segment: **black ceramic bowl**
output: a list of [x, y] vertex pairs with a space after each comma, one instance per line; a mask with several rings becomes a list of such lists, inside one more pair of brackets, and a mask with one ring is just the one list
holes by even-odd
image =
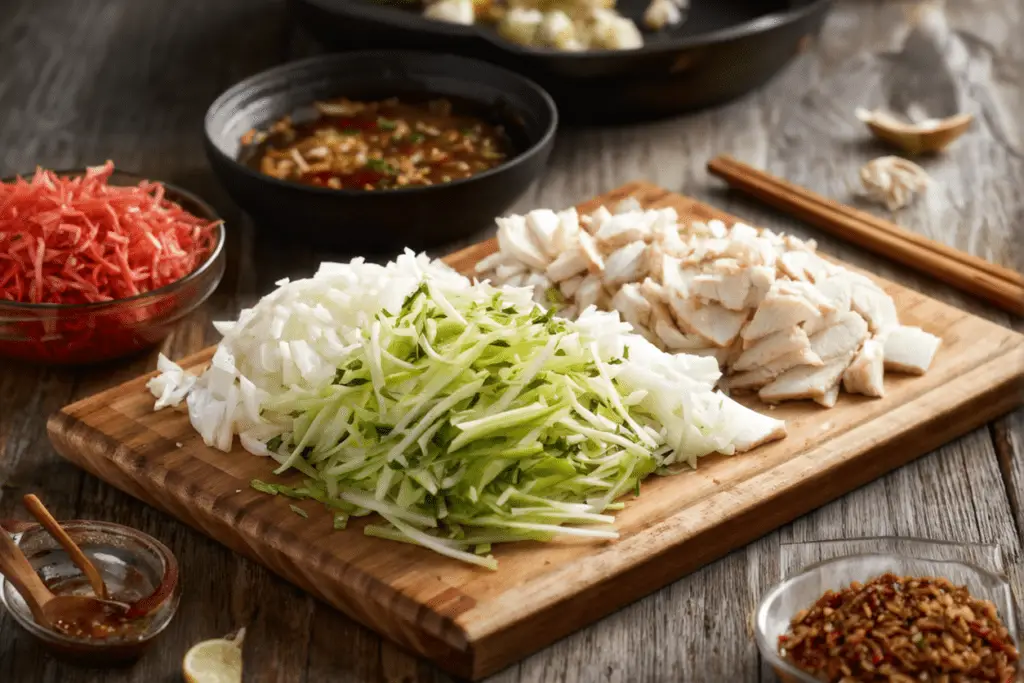
[[[258, 228], [297, 240], [348, 252], [364, 251], [385, 252], [407, 247], [420, 249], [452, 242], [485, 228], [523, 194], [542, 171], [552, 148], [559, 115], [553, 101], [540, 87], [522, 77], [488, 63], [447, 55], [412, 52], [383, 51], [336, 54], [287, 64], [255, 75], [224, 92], [211, 106], [205, 118], [205, 143], [212, 167], [236, 202], [251, 215]], [[452, 100], [457, 108], [503, 126], [515, 153], [506, 163], [466, 179], [435, 186], [368, 191], [338, 190], [303, 185], [268, 177], [238, 160], [246, 154], [240, 138], [251, 129], [261, 130], [288, 113], [297, 121], [313, 117], [313, 101], [342, 96], [358, 100], [376, 100], [394, 96], [411, 99], [435, 96]]]

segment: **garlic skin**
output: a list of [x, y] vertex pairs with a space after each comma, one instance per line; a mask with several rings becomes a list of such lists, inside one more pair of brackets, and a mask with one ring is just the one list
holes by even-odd
[[864, 190], [864, 195], [867, 199], [884, 205], [891, 211], [896, 211], [910, 205], [918, 195], [926, 191], [932, 181], [924, 169], [910, 161], [896, 156], [887, 156], [875, 159], [869, 162], [860, 169], [860, 177]]

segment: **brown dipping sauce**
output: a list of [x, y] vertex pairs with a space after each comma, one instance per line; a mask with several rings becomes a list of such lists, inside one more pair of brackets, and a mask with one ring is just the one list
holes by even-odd
[[[69, 621], [59, 620], [54, 625], [56, 630], [68, 637], [86, 640], [103, 640], [115, 638], [122, 640], [141, 639], [145, 635], [150, 620], [144, 617], [140, 619], [125, 619], [124, 611], [114, 606], [109, 606], [92, 618]], [[114, 600], [130, 604], [144, 597], [140, 589], [145, 589], [145, 580], [138, 571], [129, 568], [123, 588], [110, 597]], [[85, 576], [76, 576], [48, 586], [54, 595], [94, 596], [91, 585]]]
[[248, 132], [241, 140], [243, 145], [262, 144], [262, 149], [251, 164], [262, 173], [279, 179], [327, 188], [374, 190], [435, 185], [468, 178], [503, 163], [509, 156], [510, 146], [502, 128], [473, 117], [454, 113], [452, 103], [444, 98], [422, 103], [408, 103], [395, 98], [370, 103], [340, 99], [314, 103], [320, 116], [311, 122], [297, 125], [288, 116], [274, 123], [266, 133]]

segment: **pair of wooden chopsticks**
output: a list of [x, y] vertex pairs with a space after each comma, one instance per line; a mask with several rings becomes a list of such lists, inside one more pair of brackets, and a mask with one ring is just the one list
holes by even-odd
[[725, 180], [732, 187], [747, 193], [769, 205], [793, 215], [831, 234], [940, 280], [952, 286], [974, 295], [1018, 316], [1024, 316], [1024, 276], [1014, 271], [908, 231], [895, 224], [825, 197], [776, 177], [727, 156], [719, 156], [708, 162], [708, 172]]

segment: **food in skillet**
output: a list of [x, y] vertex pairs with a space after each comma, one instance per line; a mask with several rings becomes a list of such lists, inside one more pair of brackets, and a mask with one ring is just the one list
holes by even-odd
[[973, 598], [965, 586], [955, 586], [944, 578], [907, 577], [885, 574], [862, 584], [856, 582], [837, 592], [828, 591], [811, 607], [798, 613], [792, 620], [789, 631], [778, 639], [780, 656], [798, 668], [826, 683], [854, 683], [858, 682], [905, 683], [928, 681], [955, 683], [1009, 683], [1016, 680], [1019, 653], [992, 602]]
[[244, 145], [259, 144], [260, 152], [254, 163], [262, 173], [283, 180], [336, 189], [378, 190], [433, 185], [464, 179], [497, 166], [509, 157], [510, 145], [501, 128], [474, 117], [454, 113], [452, 103], [444, 98], [422, 103], [406, 103], [397, 98], [371, 102], [364, 102], [341, 99], [314, 103], [320, 116], [308, 123], [294, 124], [290, 117], [283, 117], [262, 134], [251, 130], [242, 141]]
[[[635, 22], [617, 12], [615, 0], [427, 0], [424, 16], [437, 20], [469, 25], [479, 22], [495, 24], [500, 35], [509, 41], [526, 46], [566, 51], [635, 49], [643, 46], [643, 37]], [[689, 0], [652, 0], [643, 16], [644, 27], [654, 31], [684, 22], [689, 5]]]
[[[713, 389], [719, 374], [714, 359], [664, 353], [629, 330], [616, 314], [589, 309], [574, 322], [557, 318], [534, 302], [527, 288], [499, 289], [467, 279], [440, 263], [408, 252], [384, 267], [357, 259], [348, 264], [325, 263], [312, 278], [283, 283], [235, 321], [215, 325], [224, 336], [208, 369], [198, 379], [161, 356], [158, 375], [148, 385], [160, 408], [186, 402], [191, 423], [208, 445], [229, 452], [236, 433], [244, 449], [278, 463], [276, 474], [298, 471], [306, 483], [290, 486], [253, 481], [254, 489], [291, 498], [319, 500], [334, 512], [335, 528], [343, 528], [350, 517], [378, 513], [383, 520], [365, 527], [365, 534], [422, 545], [446, 556], [494, 569], [491, 543], [528, 539], [547, 540], [557, 535], [613, 540], [612, 515], [649, 474], [686, 470], [711, 453], [737, 454], [785, 435], [785, 423], [749, 410]], [[575, 210], [562, 215], [573, 222]]]
[[672, 208], [645, 211], [633, 200], [625, 201], [612, 213], [603, 207], [581, 220], [582, 229], [567, 229], [553, 211], [543, 209], [497, 219], [499, 251], [477, 264], [478, 274], [498, 285], [533, 285], [539, 298], [560, 306], [559, 315], [571, 318], [589, 306], [618, 311], [634, 330], [664, 350], [716, 358], [726, 375], [719, 386], [732, 392], [755, 391], [767, 403], [809, 398], [827, 408], [835, 405], [841, 385], [847, 392], [882, 397], [884, 371], [925, 374], [942, 341], [919, 328], [900, 325], [893, 299], [870, 279], [820, 258], [815, 243], [738, 223], [728, 228], [720, 220], [683, 225]]

